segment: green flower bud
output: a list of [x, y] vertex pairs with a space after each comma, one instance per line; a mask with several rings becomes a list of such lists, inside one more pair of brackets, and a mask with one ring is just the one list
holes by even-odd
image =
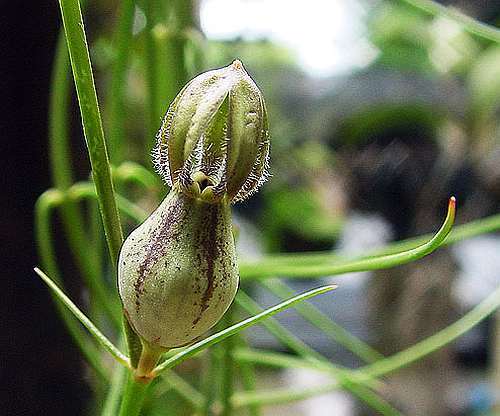
[[208, 178], [202, 189], [201, 198], [210, 202], [220, 201], [224, 197], [233, 202], [241, 201], [254, 193], [267, 178], [269, 147], [267, 114], [263, 97], [257, 86], [245, 71], [240, 61], [234, 61], [230, 66], [201, 74], [188, 83], [171, 104], [157, 136], [157, 145], [153, 152], [153, 159], [156, 169], [160, 175], [171, 187], [178, 184], [185, 192], [189, 192], [192, 186], [196, 187], [196, 176], [198, 171]]
[[165, 117], [158, 135], [157, 147], [153, 153], [156, 169], [171, 187], [170, 193], [145, 222], [129, 235], [120, 252], [118, 270], [118, 286], [125, 313], [131, 326], [150, 349], [168, 349], [189, 344], [218, 322], [233, 300], [237, 290], [239, 278], [231, 220], [230, 204], [250, 196], [265, 179], [269, 149], [267, 117], [262, 95], [239, 61], [235, 61], [232, 65], [202, 74], [190, 81], [173, 101]]

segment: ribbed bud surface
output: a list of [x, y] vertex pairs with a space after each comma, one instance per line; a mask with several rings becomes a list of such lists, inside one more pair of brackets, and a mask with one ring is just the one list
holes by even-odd
[[138, 228], [128, 237], [122, 248], [119, 259], [119, 291], [125, 311], [131, 325], [140, 336], [151, 344], [167, 348], [178, 347], [189, 343], [215, 325], [232, 302], [239, 284], [234, 242], [231, 227], [230, 208], [227, 203], [209, 204], [172, 190], [157, 210]]

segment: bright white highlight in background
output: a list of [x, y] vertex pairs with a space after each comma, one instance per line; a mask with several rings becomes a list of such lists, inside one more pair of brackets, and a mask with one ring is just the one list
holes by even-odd
[[266, 38], [291, 50], [304, 70], [314, 76], [338, 75], [367, 65], [377, 56], [377, 51], [364, 36], [364, 20], [366, 12], [359, 0], [307, 0], [307, 2], [286, 0], [203, 0], [201, 7], [201, 21], [202, 29], [209, 39], [228, 40], [240, 37], [246, 40], [252, 40]]

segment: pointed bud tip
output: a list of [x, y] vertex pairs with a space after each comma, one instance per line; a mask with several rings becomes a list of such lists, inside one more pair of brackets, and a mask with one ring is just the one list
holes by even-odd
[[237, 59], [233, 61], [231, 65], [233, 69], [238, 71], [242, 71], [246, 72], [242, 63], [240, 60]]

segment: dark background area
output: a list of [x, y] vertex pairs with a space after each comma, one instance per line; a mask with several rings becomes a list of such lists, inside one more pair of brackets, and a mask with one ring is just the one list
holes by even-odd
[[0, 63], [0, 95], [2, 99], [1, 130], [2, 150], [1, 154], [2, 178], [1, 214], [2, 234], [2, 299], [0, 303], [1, 318], [0, 411], [1, 415], [81, 414], [88, 388], [83, 378], [79, 355], [54, 314], [50, 296], [32, 270], [37, 263], [36, 247], [33, 242], [33, 207], [37, 197], [50, 186], [47, 150], [47, 119], [49, 84], [53, 53], [59, 28], [59, 11], [56, 1], [3, 2], [0, 35], [2, 49]]

